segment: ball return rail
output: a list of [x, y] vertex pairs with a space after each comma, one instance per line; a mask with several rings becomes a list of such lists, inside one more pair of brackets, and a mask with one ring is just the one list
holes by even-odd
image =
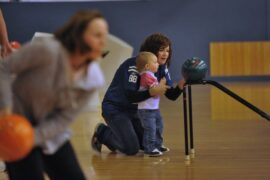
[[184, 130], [185, 150], [185, 158], [186, 160], [190, 160], [190, 155], [191, 153], [191, 157], [195, 157], [194, 139], [193, 132], [193, 124], [192, 105], [192, 90], [191, 86], [194, 85], [209, 85], [207, 84], [214, 86], [231, 97], [247, 107], [267, 120], [270, 121], [270, 116], [265, 112], [261, 110], [235, 93], [230, 90], [219, 83], [215, 81], [211, 80], [201, 80], [199, 81], [187, 81], [184, 87], [183, 92], [183, 106], [184, 126]]

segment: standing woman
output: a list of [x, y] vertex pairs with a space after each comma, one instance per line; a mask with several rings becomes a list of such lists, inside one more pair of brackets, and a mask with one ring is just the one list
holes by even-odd
[[[102, 103], [102, 114], [107, 124], [107, 125], [101, 123], [97, 125], [96, 130], [92, 138], [92, 148], [97, 151], [101, 151], [102, 144], [106, 145], [112, 151], [118, 150], [123, 153], [129, 155], [134, 155], [142, 148], [143, 130], [137, 111], [137, 103], [158, 95], [165, 95], [168, 99], [175, 100], [179, 97], [182, 92], [184, 81], [180, 80], [177, 86], [173, 88], [173, 84], [168, 69], [172, 53], [171, 41], [165, 36], [159, 33], [155, 33], [147, 37], [141, 46], [140, 51], [146, 51], [151, 52], [156, 55], [159, 66], [158, 70], [155, 74], [160, 84], [144, 91], [139, 91], [140, 81], [140, 77], [136, 67], [136, 57], [129, 58], [123, 63], [120, 66], [116, 72], [114, 77], [106, 93]], [[168, 151], [167, 147], [161, 147], [160, 152]], [[163, 125], [161, 125], [159, 129], [163, 129]]]
[[[47, 173], [50, 179], [66, 179], [83, 180], [85, 177], [80, 167], [70, 141], [71, 134], [69, 128], [70, 124], [74, 121], [76, 116], [85, 104], [95, 89], [88, 86], [89, 81], [87, 74], [87, 68], [90, 63], [101, 56], [107, 38], [108, 30], [108, 26], [106, 21], [100, 13], [96, 11], [85, 10], [77, 12], [66, 24], [55, 33], [54, 39], [46, 39], [27, 44], [18, 51], [12, 54], [2, 61], [0, 61], [0, 117], [14, 113], [25, 116], [33, 125], [35, 136], [34, 135], [35, 143], [33, 149], [28, 156], [21, 160], [7, 164], [7, 169], [8, 175], [11, 180], [16, 180], [20, 179], [27, 180], [33, 179], [40, 180], [44, 179], [43, 172]], [[15, 74], [15, 79], [11, 80], [10, 75]]]

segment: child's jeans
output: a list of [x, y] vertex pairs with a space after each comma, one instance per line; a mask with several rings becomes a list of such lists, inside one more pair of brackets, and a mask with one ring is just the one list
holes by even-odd
[[138, 112], [142, 125], [144, 129], [143, 142], [144, 150], [146, 153], [151, 152], [156, 148], [158, 148], [158, 149], [162, 146], [163, 140], [162, 136], [163, 130], [163, 120], [161, 116], [160, 111], [159, 109], [154, 110], [146, 109], [139, 109]]

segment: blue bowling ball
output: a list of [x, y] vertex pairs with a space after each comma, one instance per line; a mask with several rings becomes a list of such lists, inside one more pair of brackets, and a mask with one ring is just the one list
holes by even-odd
[[208, 69], [207, 65], [204, 61], [197, 57], [192, 57], [194, 58], [188, 59], [186, 60], [182, 66], [182, 74], [186, 82], [194, 82], [203, 80], [206, 76], [206, 74]]

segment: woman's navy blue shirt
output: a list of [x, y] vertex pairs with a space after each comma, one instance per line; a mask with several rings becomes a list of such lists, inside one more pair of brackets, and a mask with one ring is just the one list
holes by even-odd
[[[151, 97], [148, 90], [146, 91], [139, 91], [140, 81], [140, 76], [137, 70], [136, 65], [136, 56], [128, 59], [121, 64], [117, 70], [111, 83], [105, 94], [102, 104], [102, 109], [103, 113], [110, 114], [118, 113], [120, 112], [137, 111], [137, 102], [143, 101]], [[166, 84], [171, 87], [165, 93], [166, 97], [172, 100], [176, 100], [182, 92], [177, 85], [174, 89], [168, 69], [166, 65], [160, 65], [155, 75], [159, 82], [164, 76], [166, 79]]]

